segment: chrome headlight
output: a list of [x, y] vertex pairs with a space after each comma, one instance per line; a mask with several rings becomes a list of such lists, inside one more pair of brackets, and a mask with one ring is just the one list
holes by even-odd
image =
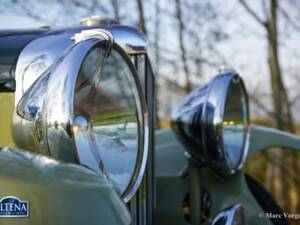
[[217, 172], [225, 174], [232, 174], [241, 169], [243, 165], [248, 149], [248, 133], [249, 121], [248, 98], [243, 82], [237, 74], [231, 72], [217, 76], [209, 83], [203, 87], [195, 90], [182, 101], [173, 113], [172, 120], [172, 126], [179, 138], [187, 148], [191, 158], [199, 163], [207, 165], [217, 170]]
[[[139, 186], [146, 164], [148, 148], [148, 121], [146, 105], [136, 71], [130, 59], [114, 41], [107, 32], [98, 31], [75, 37], [76, 42], [65, 50], [63, 55], [47, 70], [40, 76], [24, 95], [18, 104], [14, 122], [14, 135], [16, 143], [21, 147], [30, 147], [39, 152], [48, 154], [54, 158], [66, 161], [79, 163], [107, 177], [112, 183], [118, 193], [123, 197], [124, 201], [129, 201]], [[24, 144], [24, 134], [30, 131], [31, 135], [30, 143]]]

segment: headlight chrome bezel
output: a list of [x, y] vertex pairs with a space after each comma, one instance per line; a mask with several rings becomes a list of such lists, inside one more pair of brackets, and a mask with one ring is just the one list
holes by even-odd
[[[75, 39], [75, 43], [71, 45], [65, 50], [63, 55], [59, 58], [41, 75], [38, 78], [26, 92], [17, 105], [14, 122], [14, 134], [16, 142], [22, 145], [22, 141], [30, 136], [30, 141], [26, 140], [28, 146], [32, 145], [32, 149], [43, 154], [47, 154], [54, 158], [70, 162], [76, 162], [89, 167], [88, 163], [83, 161], [77, 151], [74, 141], [74, 136], [73, 129], [74, 123], [73, 106], [74, 102], [69, 99], [74, 99], [75, 93], [74, 93], [77, 77], [82, 63], [85, 57], [91, 49], [105, 46], [115, 50], [119, 53], [130, 69], [133, 80], [136, 87], [138, 99], [136, 103], [139, 109], [138, 124], [138, 152], [134, 171], [131, 175], [130, 181], [126, 189], [123, 193], [119, 193], [125, 202], [130, 201], [140, 185], [146, 166], [148, 151], [149, 127], [147, 107], [146, 103], [138, 76], [134, 66], [128, 55], [124, 52], [123, 48], [112, 40], [112, 35], [107, 35], [108, 32], [98, 36], [93, 32], [86, 32], [86, 36]], [[20, 133], [20, 129], [27, 132], [30, 131], [31, 135], [23, 136], [26, 132]]]
[[[242, 169], [248, 152], [249, 138], [249, 115], [248, 98], [246, 90], [243, 82], [241, 78], [235, 72], [231, 72], [219, 76], [212, 80], [210, 87], [207, 94], [207, 98], [204, 104], [204, 109], [202, 114], [201, 123], [205, 125], [202, 126], [203, 142], [203, 147], [204, 153], [207, 157], [206, 160], [210, 161], [213, 165], [218, 171], [219, 169], [221, 174], [231, 175], [236, 173]], [[243, 145], [239, 159], [234, 168], [230, 166], [224, 149], [223, 136], [223, 132], [224, 132], [222, 123], [223, 123], [225, 115], [224, 116], [226, 102], [231, 82], [233, 82], [238, 85], [241, 90], [244, 103], [243, 108], [243, 118], [245, 126]], [[208, 103], [212, 104], [216, 111], [213, 123], [210, 123], [207, 119], [207, 109]], [[213, 146], [209, 144], [207, 140], [209, 136], [214, 136], [219, 139], [223, 140], [218, 142], [219, 146]], [[211, 149], [224, 150], [218, 157], [213, 157], [211, 153]], [[209, 134], [207, 131], [209, 126], [213, 126], [216, 133]]]
[[[193, 161], [202, 166], [206, 165], [210, 167], [220, 174], [227, 175], [231, 175], [237, 173], [242, 169], [248, 153], [249, 141], [249, 115], [248, 96], [243, 82], [241, 78], [236, 72], [232, 71], [217, 76], [206, 85], [195, 90], [186, 97], [177, 107], [174, 111], [172, 117], [172, 127], [179, 139], [187, 148], [187, 156]], [[240, 89], [243, 103], [243, 115], [244, 129], [243, 144], [238, 161], [234, 167], [230, 166], [223, 145], [223, 126], [225, 106], [230, 86], [232, 82]]]

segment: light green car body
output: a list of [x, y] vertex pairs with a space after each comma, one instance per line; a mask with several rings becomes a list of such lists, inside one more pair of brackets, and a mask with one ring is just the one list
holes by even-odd
[[[33, 153], [5, 148], [0, 153], [0, 180], [1, 184], [0, 197], [7, 196], [15, 196], [30, 202], [30, 214], [28, 218], [0, 218], [0, 224], [112, 224], [130, 224], [130, 215], [126, 206], [118, 196], [111, 186], [104, 178], [97, 175], [87, 169], [77, 165], [57, 161], [44, 156], [37, 155]], [[223, 209], [233, 204], [240, 203], [244, 207], [248, 224], [272, 224], [269, 220], [258, 217], [263, 211], [248, 188], [243, 171], [234, 176], [222, 178], [208, 168], [196, 168], [192, 171], [186, 171], [188, 162], [184, 154], [186, 149], [176, 138], [171, 130], [167, 129], [156, 132], [155, 164], [156, 184], [156, 223], [160, 225], [167, 224], [191, 224], [183, 217], [182, 204], [184, 198], [193, 188], [199, 192], [193, 192], [191, 203], [195, 209], [200, 211], [198, 200], [201, 190], [208, 190], [211, 196], [212, 206], [210, 216], [204, 224], [210, 224], [213, 218]], [[271, 130], [256, 129], [252, 134], [249, 154], [253, 154], [256, 150], [263, 149], [269, 146], [286, 146], [296, 148], [299, 144], [299, 139], [295, 136]], [[0, 110], [1, 130], [0, 146], [7, 146], [14, 147], [11, 131], [11, 118], [13, 107], [13, 94], [0, 94], [1, 106]], [[193, 172], [197, 179], [192, 180], [189, 172]], [[263, 140], [259, 138], [263, 133], [265, 138]]]
[[[200, 203], [195, 199], [199, 198], [201, 190], [208, 190], [211, 197], [212, 207], [209, 219], [204, 224], [210, 224], [215, 216], [222, 210], [234, 204], [240, 203], [244, 207], [248, 224], [272, 224], [270, 221], [259, 218], [259, 214], [263, 212], [248, 188], [243, 171], [231, 177], [220, 177], [209, 168], [196, 169], [195, 173], [198, 178], [195, 182], [191, 181], [190, 176], [184, 176], [182, 175], [188, 163], [184, 155], [185, 149], [177, 139], [171, 130], [164, 130], [158, 132], [156, 136], [156, 168], [157, 190], [157, 212], [158, 224], [171, 224], [176, 225], [189, 224], [183, 216], [182, 209], [182, 203], [186, 194], [191, 191], [191, 186], [196, 184], [199, 195], [194, 195], [192, 204], [196, 204], [195, 208], [200, 207]], [[197, 209], [200, 213], [200, 208]]]
[[21, 150], [15, 149], [11, 132], [12, 118], [12, 114], [14, 106], [14, 96], [10, 93], [0, 93], [0, 100], [1, 104], [0, 113], [0, 126], [1, 134], [0, 147], [9, 146], [0, 150], [0, 181], [1, 185], [0, 198], [7, 196], [15, 196], [22, 200], [29, 201], [29, 217], [23, 218], [0, 218], [0, 224], [20, 225], [25, 224], [30, 225], [65, 224], [80, 225], [85, 224], [96, 225], [103, 224], [126, 225], [130, 224], [131, 219], [127, 208], [115, 191], [110, 183], [103, 177], [97, 175], [88, 169], [78, 165], [67, 163], [57, 161], [48, 157]]

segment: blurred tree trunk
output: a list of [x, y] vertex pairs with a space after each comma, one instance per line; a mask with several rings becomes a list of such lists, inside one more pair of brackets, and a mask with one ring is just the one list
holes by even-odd
[[187, 60], [186, 51], [187, 53], [184, 43], [184, 32], [185, 32], [183, 19], [182, 16], [182, 12], [181, 1], [179, 0], [175, 0], [176, 13], [176, 17], [178, 24], [179, 29], [178, 30], [178, 36], [180, 48], [180, 52], [181, 58], [183, 64], [183, 68], [185, 76], [185, 85], [184, 90], [185, 88], [185, 93], [188, 94], [192, 89], [190, 78], [190, 73], [188, 64]]
[[160, 74], [159, 73], [160, 65], [160, 51], [159, 47], [160, 35], [160, 0], [156, 0], [155, 3], [155, 23], [154, 40], [155, 38], [154, 42], [155, 60], [155, 67], [156, 73]]
[[[160, 38], [160, 13], [161, 15], [160, 6], [160, 0], [156, 0], [155, 3], [155, 25], [154, 38], [155, 64], [155, 71], [156, 75], [159, 75], [160, 73], [160, 50], [159, 46]], [[161, 128], [159, 116], [158, 113], [159, 108], [158, 90], [159, 92], [158, 85], [158, 78], [157, 76], [155, 83], [156, 81], [155, 90], [156, 88], [155, 97], [155, 104], [156, 108], [155, 112], [156, 116], [156, 129], [157, 129]]]
[[270, 9], [270, 18], [266, 21], [266, 26], [268, 41], [268, 61], [271, 77], [272, 95], [276, 120], [275, 118], [277, 128], [283, 130], [287, 130], [291, 132], [295, 132], [293, 120], [291, 113], [287, 92], [284, 86], [282, 78], [281, 70], [279, 62], [278, 51], [278, 42], [277, 19], [277, 9], [278, 5], [277, 0], [271, 0]]
[[[286, 130], [285, 119], [284, 104], [286, 104], [286, 98], [287, 94], [283, 84], [281, 73], [281, 69], [279, 64], [278, 55], [278, 47], [277, 24], [277, 4], [276, 0], [271, 0], [270, 11], [270, 18], [266, 22], [266, 26], [268, 42], [268, 63], [271, 76], [271, 82], [273, 105], [276, 117], [275, 122], [276, 127], [281, 130]], [[273, 193], [275, 193], [277, 198], [281, 204], [285, 207], [287, 206], [286, 195], [287, 190], [284, 173], [281, 168], [273, 165], [270, 165], [268, 169], [272, 171], [271, 176], [272, 181], [271, 184], [271, 189]], [[278, 149], [274, 154], [280, 161], [284, 163], [284, 150]], [[287, 110], [289, 112], [289, 106]]]
[[145, 35], [146, 37], [147, 35], [147, 30], [146, 26], [144, 13], [143, 4], [142, 0], [136, 0], [137, 7], [139, 18], [139, 26], [141, 30]]
[[120, 19], [121, 21], [120, 17], [119, 2], [119, 0], [111, 0], [111, 4], [114, 12], [114, 19], [119, 22], [121, 22]]
[[[278, 10], [278, 0], [271, 0], [270, 5], [270, 17], [266, 24], [267, 35], [268, 39], [268, 63], [271, 76], [272, 95], [276, 118], [275, 120], [277, 128], [281, 130], [286, 130], [290, 132], [295, 132], [294, 122], [293, 120], [287, 92], [283, 83], [281, 69], [279, 61], [278, 52], [278, 32], [277, 28], [278, 20], [277, 14]], [[293, 193], [295, 190], [295, 184], [292, 178], [288, 177], [288, 176], [282, 168], [277, 167], [273, 166], [274, 176], [279, 178], [281, 182], [273, 182], [274, 193], [278, 193], [278, 197], [287, 210], [291, 212], [295, 210], [292, 203], [294, 199], [293, 197]], [[297, 157], [293, 157], [296, 155], [280, 149], [276, 152], [276, 156], [281, 160], [281, 162], [287, 165], [291, 165], [288, 167], [293, 170], [298, 171], [297, 164]]]
[[[256, 12], [252, 10], [245, 0], [240, 0], [240, 2], [253, 18], [264, 27], [267, 35], [268, 49], [268, 64], [270, 73], [271, 81], [272, 98], [275, 116], [274, 120], [276, 128], [291, 132], [295, 132], [294, 123], [290, 107], [288, 95], [283, 82], [278, 53], [278, 19], [277, 15], [278, 9], [278, 0], [270, 0], [269, 8], [265, 7], [267, 5], [264, 1], [265, 16], [265, 20], [260, 18]], [[270, 188], [281, 206], [282, 206], [290, 212], [293, 211], [290, 204], [292, 200], [292, 194], [295, 188], [295, 187], [291, 178], [288, 179], [287, 175], [282, 168], [271, 164], [266, 172], [267, 179], [270, 185]], [[293, 165], [294, 169], [298, 170], [297, 165], [297, 158], [293, 157], [294, 155], [288, 153], [282, 149], [278, 149], [274, 155], [281, 163], [285, 164], [287, 163]]]
[[[160, 31], [160, 25], [159, 27], [160, 19], [160, 9], [159, 0], [156, 0], [155, 5], [155, 13], [156, 11], [155, 20], [155, 38], [154, 42], [155, 56], [155, 69], [156, 75], [159, 74], [159, 58], [160, 50], [158, 45], [160, 36], [159, 37]], [[144, 9], [142, 0], [136, 0], [139, 18], [139, 26], [141, 30], [147, 38], [147, 31], [146, 22], [144, 14]], [[159, 85], [155, 84], [155, 115], [156, 123], [155, 125], [156, 129], [160, 129], [160, 122], [158, 113], [159, 109], [158, 92], [158, 86]], [[157, 83], [157, 76], [155, 82]]]

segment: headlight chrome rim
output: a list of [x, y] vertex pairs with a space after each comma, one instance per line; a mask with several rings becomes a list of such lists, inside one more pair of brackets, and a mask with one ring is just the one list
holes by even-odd
[[138, 128], [139, 133], [138, 140], [139, 149], [136, 161], [136, 165], [130, 181], [126, 189], [121, 196], [125, 203], [129, 202], [134, 195], [138, 189], [142, 180], [145, 170], [147, 161], [149, 146], [148, 147], [149, 135], [149, 130], [148, 111], [142, 88], [135, 68], [131, 60], [128, 55], [124, 52], [120, 46], [114, 43], [112, 48], [118, 52], [128, 65], [132, 75], [133, 80], [136, 86], [136, 92], [137, 90], [136, 96], [138, 96], [139, 100], [137, 100], [139, 108], [138, 111], [141, 115], [139, 115]]
[[[233, 72], [229, 72], [224, 74], [223, 74], [216, 77], [212, 80], [209, 86], [204, 104], [204, 107], [201, 118], [201, 125], [202, 134], [204, 157], [207, 159], [204, 161], [209, 161], [215, 169], [217, 169], [219, 173], [227, 175], [231, 175], [237, 173], [242, 169], [248, 153], [249, 143], [249, 112], [248, 97], [246, 89], [243, 81], [237, 73]], [[241, 89], [244, 100], [243, 111], [244, 116], [243, 118], [245, 125], [244, 139], [243, 143], [242, 152], [238, 162], [234, 168], [230, 167], [228, 160], [225, 155], [225, 151], [223, 144], [223, 127], [221, 123], [224, 121], [225, 106], [231, 82], [235, 82]], [[208, 138], [207, 129], [208, 126], [213, 126], [215, 130], [220, 130], [219, 134], [213, 135], [217, 138], [221, 140], [217, 143], [222, 146], [217, 146], [222, 152], [221, 158], [210, 157], [211, 153], [210, 150], [215, 147], [210, 146], [207, 142], [207, 136]], [[214, 102], [213, 107], [218, 110], [214, 119], [213, 124], [206, 119], [207, 113], [207, 109], [208, 103], [212, 104]], [[224, 92], [226, 94], [224, 97]]]
[[[189, 95], [185, 97], [172, 113], [172, 127], [178, 138], [186, 146], [186, 157], [200, 167], [207, 166], [211, 168], [217, 173], [223, 175], [232, 175], [242, 170], [245, 161], [248, 153], [249, 141], [249, 113], [248, 98], [245, 86], [239, 75], [235, 71], [220, 74], [215, 77], [207, 84], [192, 91]], [[228, 120], [229, 124], [224, 123]]]
[[[138, 152], [134, 171], [131, 175], [131, 179], [127, 187], [123, 193], [119, 193], [124, 202], [129, 202], [137, 190], [141, 182], [145, 169], [147, 160], [148, 150], [148, 137], [149, 133], [148, 126], [148, 116], [147, 107], [143, 95], [141, 85], [139, 82], [137, 73], [129, 57], [123, 52], [122, 48], [115, 43], [111, 47], [119, 53], [129, 67], [133, 78], [134, 84], [138, 93], [136, 93], [139, 99], [136, 99], [136, 104], [139, 108], [138, 125], [138, 130], [139, 134], [138, 139]], [[72, 130], [74, 126], [74, 120], [73, 120], [75, 116], [73, 112], [74, 107], [74, 99], [70, 106], [69, 112], [66, 121], [70, 121], [70, 125], [66, 123], [66, 133], [68, 133], [74, 145], [73, 150], [75, 154], [76, 161], [81, 164], [83, 163], [81, 156], [78, 151], [82, 151], [76, 147], [74, 134]], [[87, 50], [83, 56], [86, 56], [93, 48], [97, 48], [104, 43], [97, 41], [86, 49]], [[78, 73], [77, 71], [76, 77], [73, 78], [71, 86], [73, 87], [76, 83]], [[53, 98], [53, 92], [47, 94], [46, 101]], [[73, 100], [75, 96], [75, 94], [72, 89], [72, 93], [65, 93], [65, 96], [72, 96]], [[56, 126], [48, 123], [47, 126], [47, 133], [49, 133], [49, 129]], [[46, 107], [53, 109], [55, 106], [46, 102]], [[80, 42], [93, 42], [92, 39], [87, 39]], [[49, 149], [57, 149], [57, 147], [53, 147], [51, 148], [48, 143]], [[45, 121], [49, 121], [47, 117], [48, 113], [46, 113]], [[56, 85], [51, 89], [56, 92]], [[48, 134], [47, 139], [48, 141], [52, 139]], [[54, 76], [54, 79], [62, 79], [55, 76]], [[102, 174], [105, 175], [105, 171], [102, 171]], [[83, 61], [83, 57], [78, 61]], [[66, 88], [66, 90], [71, 90], [71, 88]], [[101, 158], [100, 161], [105, 165]], [[60, 136], [56, 138], [62, 138]]]
[[[74, 43], [66, 49], [61, 57], [39, 77], [29, 90], [25, 94], [19, 102], [17, 113], [20, 118], [23, 118], [22, 122], [28, 121], [31, 125], [31, 136], [35, 149], [40, 152], [44, 152], [54, 158], [68, 162], [79, 163], [82, 161], [74, 140], [74, 123], [75, 116], [73, 111], [74, 109], [75, 87], [81, 65], [88, 53], [93, 49], [106, 47], [108, 55], [112, 49], [116, 50], [129, 68], [131, 77], [137, 93], [134, 95], [139, 97], [134, 100], [138, 109], [137, 121], [138, 135], [138, 140], [137, 157], [134, 166], [133, 173], [130, 173], [130, 181], [123, 193], [119, 193], [120, 197], [126, 202], [130, 201], [133, 196], [136, 192], [141, 182], [145, 171], [148, 153], [149, 128], [148, 113], [146, 102], [138, 76], [134, 66], [129, 57], [119, 45], [112, 40], [107, 40], [107, 35], [102, 37], [101, 35], [97, 36], [93, 36], [85, 38]], [[88, 129], [88, 121], [84, 121], [81, 117], [81, 121], [77, 121], [82, 129]], [[34, 106], [34, 116], [31, 111], [26, 110], [32, 106]], [[89, 167], [86, 163], [82, 165]]]

